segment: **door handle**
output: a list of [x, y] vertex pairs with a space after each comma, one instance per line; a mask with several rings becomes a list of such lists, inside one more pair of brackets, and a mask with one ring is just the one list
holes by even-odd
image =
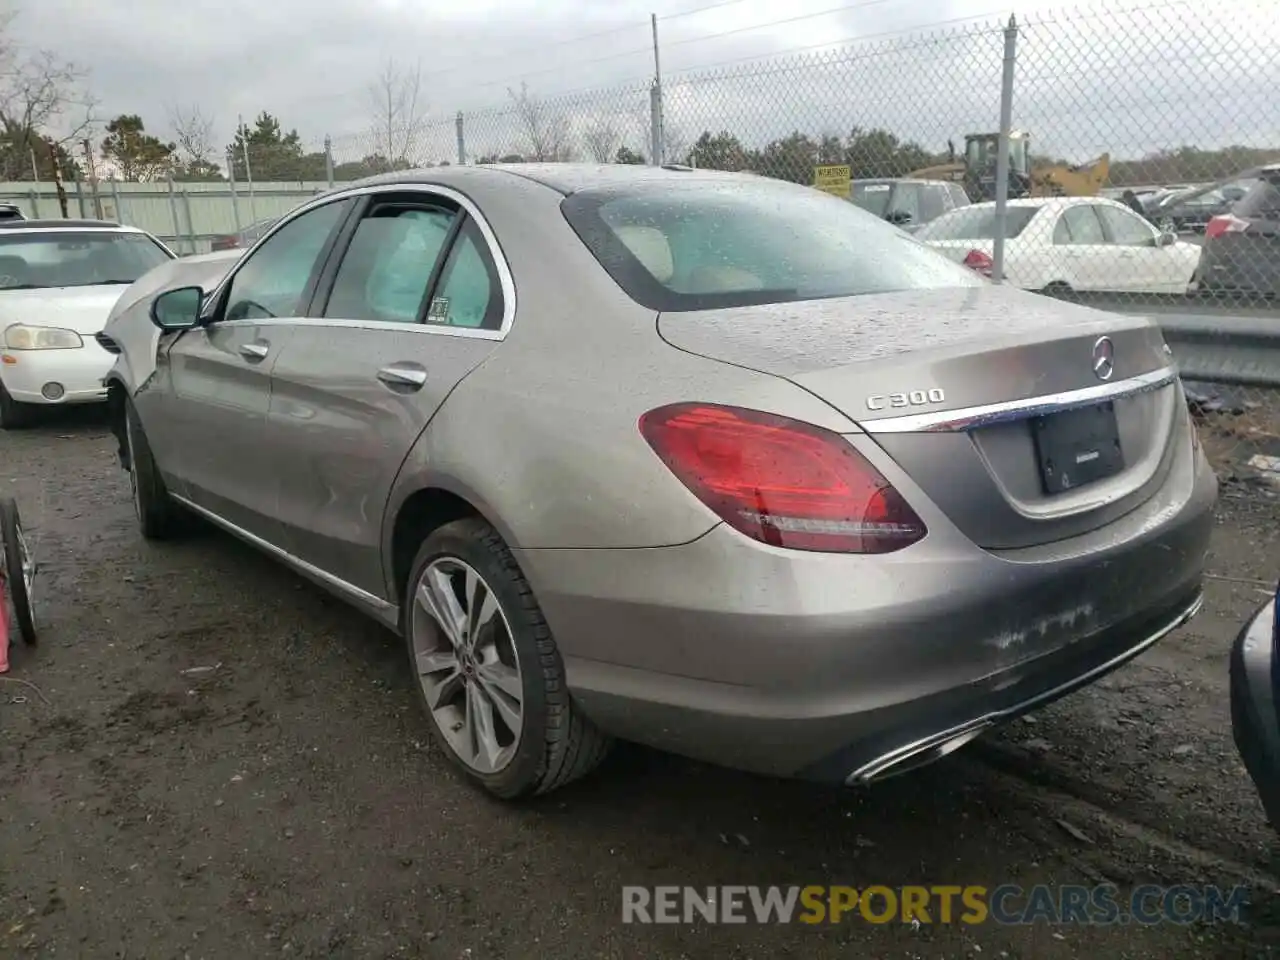
[[419, 389], [426, 384], [427, 376], [427, 371], [418, 365], [414, 364], [394, 364], [378, 369], [377, 378], [385, 384], [396, 387], [407, 387], [413, 390]]
[[257, 342], [242, 344], [239, 348], [240, 354], [247, 360], [254, 362], [260, 361], [266, 358], [270, 349], [269, 344]]

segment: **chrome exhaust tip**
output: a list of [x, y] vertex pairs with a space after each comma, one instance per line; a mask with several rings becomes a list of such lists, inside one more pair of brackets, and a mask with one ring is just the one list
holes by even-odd
[[845, 781], [849, 786], [870, 784], [920, 768], [948, 756], [974, 740], [995, 725], [994, 721], [985, 719], [959, 728], [953, 729], [906, 745], [873, 760], [854, 771]]

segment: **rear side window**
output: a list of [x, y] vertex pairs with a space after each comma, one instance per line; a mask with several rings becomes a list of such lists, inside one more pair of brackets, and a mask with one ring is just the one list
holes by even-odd
[[809, 188], [775, 182], [707, 179], [677, 184], [669, 183], [584, 191], [569, 195], [561, 205], [566, 219], [626, 294], [648, 308], [666, 312], [690, 311], [732, 306], [850, 296], [903, 290], [979, 286], [985, 281], [864, 210]]
[[1280, 219], [1280, 175], [1271, 174], [1266, 178], [1256, 181], [1248, 191], [1234, 206], [1233, 213], [1237, 216], [1244, 218], [1269, 219]]
[[951, 195], [954, 207], [958, 208], [969, 206], [971, 202], [963, 187], [958, 184], [949, 184], [948, 189]]
[[500, 328], [503, 314], [503, 303], [500, 284], [495, 265], [489, 256], [482, 236], [474, 221], [468, 220], [462, 229], [445, 265], [428, 311], [427, 323], [476, 329], [496, 330]]
[[[996, 231], [995, 205], [984, 205], [970, 206], [954, 211], [927, 224], [915, 234], [919, 239], [932, 241], [994, 239]], [[1006, 209], [1006, 238], [1017, 237], [1022, 233], [1038, 211], [1039, 207], [1025, 206], [1011, 206]]]

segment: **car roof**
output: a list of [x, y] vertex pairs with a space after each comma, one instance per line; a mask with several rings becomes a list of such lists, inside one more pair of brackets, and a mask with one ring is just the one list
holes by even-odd
[[[1068, 207], [1090, 203], [1101, 203], [1109, 205], [1125, 206], [1115, 200], [1100, 196], [1061, 197], [1038, 197], [1011, 199], [1006, 202], [1010, 208], [1050, 208], [1063, 209]], [[996, 206], [995, 201], [982, 201], [959, 210], [970, 210]]]
[[[583, 190], [670, 182], [708, 181], [757, 182], [770, 179], [754, 174], [701, 169], [672, 164], [660, 167], [624, 164], [554, 163], [508, 163], [437, 167], [381, 174], [345, 185], [334, 192], [375, 185], [416, 184], [434, 184], [463, 190], [470, 184], [486, 181], [490, 187], [499, 187], [503, 179], [534, 181], [566, 196]], [[782, 184], [787, 181], [771, 181]]]
[[884, 184], [891, 184], [934, 185], [946, 186], [954, 184], [954, 181], [949, 181], [933, 179], [900, 177], [902, 178], [887, 177], [883, 178], [869, 178], [855, 179], [851, 182], [855, 184], [877, 185]]
[[77, 230], [96, 229], [129, 232], [142, 232], [138, 228], [126, 226], [112, 221], [85, 219], [27, 219], [23, 220], [0, 221], [0, 230], [29, 232], [73, 229]]

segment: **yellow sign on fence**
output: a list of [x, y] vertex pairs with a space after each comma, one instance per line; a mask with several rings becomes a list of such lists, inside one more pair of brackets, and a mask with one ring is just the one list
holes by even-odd
[[850, 197], [851, 165], [819, 165], [814, 167], [814, 186], [818, 189], [836, 196], [846, 199]]

